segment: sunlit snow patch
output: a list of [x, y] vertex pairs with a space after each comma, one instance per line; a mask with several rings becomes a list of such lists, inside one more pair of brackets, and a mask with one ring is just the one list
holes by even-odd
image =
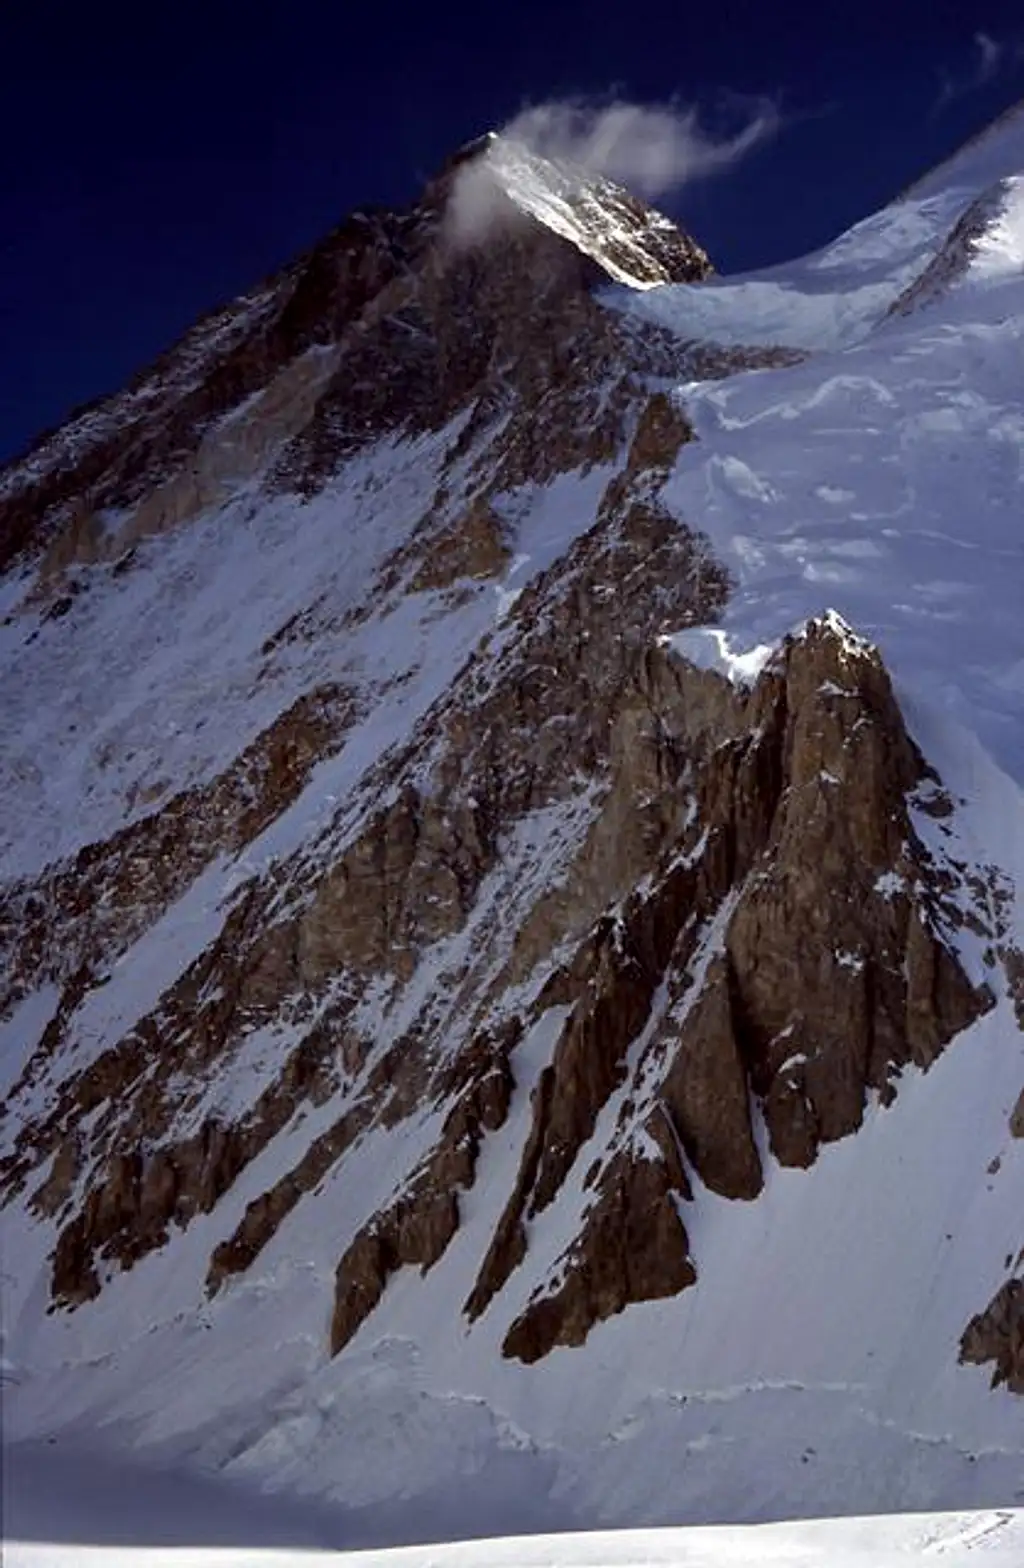
[[659, 639], [660, 645], [669, 649], [698, 668], [718, 672], [736, 686], [748, 686], [753, 684], [777, 650], [774, 644], [757, 645], [744, 652], [732, 646], [727, 632], [720, 627], [697, 627], [666, 635]]
[[978, 240], [971, 271], [978, 277], [993, 278], [1024, 271], [1024, 175], [1006, 180], [1003, 185], [1003, 198], [999, 215]]

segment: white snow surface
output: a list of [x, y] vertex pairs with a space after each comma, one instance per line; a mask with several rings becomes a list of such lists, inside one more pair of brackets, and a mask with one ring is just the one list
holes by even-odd
[[1024, 177], [1017, 176], [1002, 182], [1001, 199], [997, 215], [979, 242], [972, 269], [977, 277], [986, 278], [1019, 274], [1024, 268]]
[[[431, 1135], [430, 1117], [368, 1138], [296, 1208], [251, 1269], [208, 1302], [202, 1288], [210, 1252], [333, 1114], [330, 1106], [292, 1121], [215, 1208], [73, 1313], [46, 1313], [52, 1228], [17, 1207], [3, 1213], [4, 1432], [14, 1444], [128, 1447], [157, 1467], [186, 1465], [358, 1515], [361, 1540], [444, 1539], [476, 1520], [479, 1533], [963, 1508], [984, 1514], [736, 1531], [507, 1542], [486, 1551], [509, 1568], [627, 1568], [642, 1563], [979, 1563], [1024, 1562], [1020, 1515], [991, 1511], [1024, 1503], [1024, 1406], [956, 1356], [961, 1331], [1005, 1279], [1024, 1242], [1024, 1146], [1007, 1124], [1024, 1079], [1024, 1041], [1003, 998], [926, 1073], [906, 1072], [893, 1107], [870, 1106], [858, 1135], [826, 1148], [810, 1172], [769, 1167], [765, 1193], [753, 1204], [731, 1203], [701, 1189], [683, 1213], [701, 1283], [675, 1299], [634, 1307], [531, 1368], [500, 1358], [503, 1335], [572, 1233], [588, 1149], [561, 1197], [535, 1223], [528, 1260], [472, 1329], [459, 1314], [516, 1174], [534, 1083], [551, 1050], [558, 1018], [548, 1013], [515, 1055], [517, 1088], [508, 1124], [486, 1140], [459, 1234], [429, 1275], [403, 1271], [343, 1355], [330, 1361], [325, 1344], [338, 1257]], [[707, 533], [735, 583], [721, 626], [673, 640], [679, 655], [743, 680], [791, 628], [830, 607], [881, 648], [917, 741], [960, 805], [958, 850], [1024, 886], [1024, 342], [1024, 277], [1019, 269], [1024, 123], [1018, 115], [821, 253], [754, 279], [650, 290], [628, 302], [687, 338], [806, 346], [803, 364], [674, 388], [696, 426], [663, 493], [675, 515]], [[427, 593], [377, 608], [344, 637], [336, 627], [429, 506], [448, 433], [376, 449], [309, 505], [260, 500], [254, 488], [177, 534], [145, 544], [136, 569], [51, 622], [17, 613], [0, 625], [3, 830], [1, 877], [27, 877], [131, 821], [130, 789], [168, 779], [174, 788], [212, 776], [301, 691], [320, 680], [349, 681], [367, 700], [365, 716], [288, 812], [235, 862], [217, 861], [116, 967], [85, 1019], [90, 1050], [128, 1026], [187, 963], [240, 884], [335, 821], [374, 762], [404, 740], [485, 633], [499, 635], [515, 595], [591, 523], [606, 472], [504, 497], [514, 554], [504, 582], [476, 586], [454, 607]], [[1010, 183], [965, 279], [909, 316], [884, 314], [935, 255], [966, 206], [1000, 180]], [[323, 601], [329, 629], [256, 683], [259, 647], [291, 614]], [[2, 1083], [11, 1084], [56, 1001], [44, 991], [2, 1022]], [[233, 1105], [252, 1102], [272, 1049], [252, 1040], [220, 1088]], [[33, 1537], [12, 1549], [24, 1563], [92, 1562], [88, 1550]], [[559, 857], [546, 843], [579, 824], [538, 821], [533, 875], [553, 875]], [[140, 1553], [102, 1561], [212, 1563], [198, 1545]], [[412, 981], [421, 996], [447, 962], [439, 951]], [[5, 584], [5, 616], [31, 585]], [[515, 883], [496, 878], [487, 896], [501, 900]], [[437, 1551], [408, 1568], [448, 1563]]]
[[662, 644], [698, 668], [714, 670], [723, 675], [734, 684], [744, 686], [753, 685], [764, 668], [777, 651], [777, 646], [771, 643], [743, 650], [733, 645], [728, 632], [719, 627], [696, 627], [663, 636], [660, 640]]
[[570, 1533], [478, 1539], [380, 1549], [356, 1549], [341, 1520], [325, 1512], [291, 1510], [225, 1487], [108, 1465], [78, 1456], [18, 1453], [5, 1510], [4, 1561], [11, 1568], [476, 1568], [483, 1560], [493, 1568], [755, 1568], [916, 1568], [939, 1561], [945, 1568], [1018, 1568], [1024, 1549], [1024, 1512], [1010, 1509], [799, 1521], [753, 1526]]

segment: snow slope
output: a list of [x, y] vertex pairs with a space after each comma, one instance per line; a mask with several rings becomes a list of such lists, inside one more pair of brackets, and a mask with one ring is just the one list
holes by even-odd
[[[114, 1462], [107, 1458], [45, 1447], [14, 1451], [4, 1476], [3, 1551], [8, 1568], [211, 1568], [473, 1568], [484, 1559], [495, 1568], [753, 1568], [753, 1564], [793, 1568], [911, 1568], [940, 1560], [944, 1568], [1017, 1568], [1024, 1555], [1024, 1510], [1004, 1509], [804, 1520], [769, 1525], [551, 1534], [502, 1538], [483, 1525], [484, 1538], [380, 1549], [362, 1547], [358, 1522], [341, 1512], [262, 1499], [236, 1487]], [[430, 1519], [423, 1518], [416, 1536], [421, 1543], [433, 1542]]]
[[729, 637], [743, 646], [772, 642], [826, 601], [879, 646], [900, 683], [978, 733], [989, 752], [1019, 781], [1024, 781], [1024, 642], [1021, 630], [1024, 554], [1019, 514], [1024, 446], [1024, 396], [1018, 371], [1024, 344], [1024, 302], [1019, 272], [979, 294], [959, 292], [943, 306], [891, 322], [851, 349], [815, 356], [797, 368], [680, 389], [700, 439], [687, 449], [672, 479], [669, 499], [682, 516], [699, 519], [738, 584], [724, 620]]
[[[658, 323], [686, 338], [707, 339], [725, 344], [777, 344], [810, 351], [838, 348], [859, 342], [876, 326], [935, 256], [959, 220], [973, 204], [990, 200], [1001, 206], [1004, 186], [1024, 170], [1024, 106], [1019, 106], [983, 135], [911, 188], [897, 202], [857, 224], [821, 251], [755, 274], [712, 279], [698, 286], [679, 285], [654, 289], [638, 296], [622, 292], [615, 297], [621, 308]], [[988, 247], [1019, 258], [1016, 240], [1001, 243], [993, 234]], [[1019, 235], [1019, 219], [1011, 215], [996, 225], [1006, 234]], [[1015, 213], [1020, 198], [1013, 194], [1010, 205]]]
[[11, 1568], [198, 1568], [395, 1568], [476, 1568], [483, 1557], [494, 1568], [687, 1568], [817, 1568], [826, 1561], [830, 1568], [909, 1568], [939, 1560], [945, 1568], [1016, 1568], [1024, 1551], [1024, 1516], [1008, 1511], [802, 1522], [743, 1528], [715, 1528], [548, 1536], [344, 1554], [255, 1548], [117, 1548], [14, 1541], [7, 1554]]

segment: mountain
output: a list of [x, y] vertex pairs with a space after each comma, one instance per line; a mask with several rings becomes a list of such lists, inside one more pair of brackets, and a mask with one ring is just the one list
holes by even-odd
[[750, 278], [717, 278], [697, 242], [619, 187], [497, 136], [460, 150], [408, 211], [358, 211], [304, 257], [196, 327], [124, 391], [81, 412], [0, 474], [0, 786], [0, 1025], [6, 1436], [201, 1468], [336, 1506], [361, 1538], [1009, 1504], [1022, 1499], [1024, 1348], [1024, 959], [1017, 889], [1024, 871], [1024, 549], [1021, 538], [1024, 114], [1016, 113], [896, 202], [813, 256]]

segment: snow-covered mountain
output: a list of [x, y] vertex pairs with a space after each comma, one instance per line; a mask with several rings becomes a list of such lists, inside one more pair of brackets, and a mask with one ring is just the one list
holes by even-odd
[[458, 153], [409, 212], [358, 212], [297, 263], [200, 324], [125, 391], [82, 412], [0, 475], [0, 852], [4, 1394], [7, 1437], [137, 1452], [343, 1506], [370, 1537], [1010, 1504], [1024, 1500], [1024, 957], [1016, 892], [1024, 875], [1024, 381], [1024, 114], [1018, 113], [819, 254], [752, 278], [716, 279], [700, 246], [626, 192], [491, 136]]

